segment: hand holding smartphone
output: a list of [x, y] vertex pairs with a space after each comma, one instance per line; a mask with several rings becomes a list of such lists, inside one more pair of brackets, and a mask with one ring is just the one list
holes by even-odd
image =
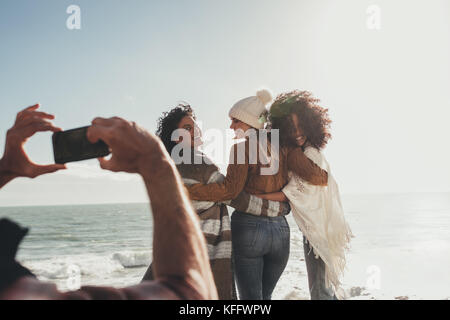
[[89, 126], [54, 133], [52, 137], [53, 146], [55, 163], [57, 164], [61, 164], [107, 156], [110, 152], [108, 145], [101, 140], [93, 144], [88, 141], [86, 134]]

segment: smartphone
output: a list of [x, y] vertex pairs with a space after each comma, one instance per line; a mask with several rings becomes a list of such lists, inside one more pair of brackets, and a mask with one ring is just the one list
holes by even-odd
[[55, 132], [52, 137], [55, 164], [61, 164], [107, 156], [110, 152], [108, 145], [104, 142], [100, 140], [96, 143], [93, 144], [88, 141], [86, 134], [89, 126], [78, 128], [60, 132]]

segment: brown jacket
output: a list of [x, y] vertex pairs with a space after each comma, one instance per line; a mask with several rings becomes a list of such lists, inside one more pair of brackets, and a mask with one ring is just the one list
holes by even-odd
[[[315, 185], [327, 186], [328, 174], [308, 158], [304, 154], [302, 148], [280, 148], [279, 155], [279, 169], [274, 175], [261, 175], [261, 168], [270, 166], [268, 165], [262, 165], [258, 160], [256, 164], [250, 164], [249, 139], [233, 146], [230, 159], [232, 160], [227, 169], [227, 174], [224, 181], [220, 183], [200, 184], [196, 184], [188, 187], [189, 194], [192, 200], [224, 201], [236, 198], [243, 189], [250, 194], [262, 194], [276, 192], [280, 191], [288, 183], [288, 171], [292, 171], [303, 179]], [[238, 152], [241, 147], [245, 147], [245, 159], [238, 159]]]

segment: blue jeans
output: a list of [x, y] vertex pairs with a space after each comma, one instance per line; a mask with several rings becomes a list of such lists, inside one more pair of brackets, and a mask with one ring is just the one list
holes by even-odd
[[235, 276], [240, 300], [270, 300], [274, 289], [287, 264], [290, 251], [290, 229], [285, 217], [264, 217], [256, 216], [241, 212], [235, 211], [232, 216], [231, 221], [232, 237], [233, 257]]
[[307, 269], [309, 288], [311, 300], [337, 300], [337, 299], [332, 289], [326, 287], [325, 278], [325, 262], [319, 257], [317, 260], [315, 257], [312, 249], [310, 249], [309, 243], [305, 237], [303, 237], [305, 260]]

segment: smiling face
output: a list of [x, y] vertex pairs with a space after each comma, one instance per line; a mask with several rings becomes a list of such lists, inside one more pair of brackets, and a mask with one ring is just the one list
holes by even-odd
[[235, 133], [235, 139], [240, 139], [245, 137], [245, 132], [248, 132], [246, 131], [253, 128], [249, 125], [235, 118], [231, 118], [231, 122], [230, 129], [233, 129]]
[[[189, 144], [193, 147], [197, 147], [201, 145], [203, 143], [202, 138], [202, 133], [199, 127], [196, 122], [192, 116], [186, 116], [181, 119], [181, 120], [178, 125], [178, 128], [186, 130], [189, 134], [190, 138]], [[176, 142], [179, 143], [183, 142], [183, 137], [179, 137], [181, 139]]]
[[291, 115], [290, 113], [291, 122], [293, 127], [291, 131], [292, 136], [291, 137], [292, 141], [294, 141], [297, 146], [303, 146], [306, 141], [306, 137], [301, 127], [300, 128], [300, 124], [297, 113], [292, 113]]

